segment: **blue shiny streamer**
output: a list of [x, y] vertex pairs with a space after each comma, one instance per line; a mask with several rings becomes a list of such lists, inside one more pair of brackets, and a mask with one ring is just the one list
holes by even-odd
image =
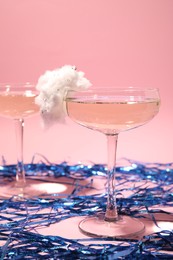
[[[139, 240], [129, 239], [100, 239], [96, 238], [76, 239], [68, 239], [57, 236], [45, 236], [38, 234], [35, 230], [42, 227], [47, 227], [52, 224], [66, 219], [70, 217], [79, 216], [92, 215], [98, 213], [106, 208], [106, 194], [99, 194], [82, 196], [77, 193], [87, 186], [81, 185], [77, 180], [84, 180], [89, 177], [100, 176], [106, 176], [106, 165], [96, 164], [85, 165], [83, 164], [69, 165], [66, 161], [59, 164], [52, 164], [44, 157], [44, 162], [34, 163], [34, 158], [31, 164], [25, 164], [26, 174], [27, 178], [44, 177], [52, 177], [56, 178], [63, 177], [67, 177], [67, 184], [69, 184], [68, 179], [75, 179], [73, 192], [67, 197], [62, 197], [58, 194], [53, 194], [48, 197], [44, 196], [29, 199], [17, 200], [13, 197], [9, 199], [0, 199], [0, 241], [4, 243], [0, 248], [0, 253], [1, 259], [96, 259], [173, 259], [173, 232], [166, 230], [154, 233]], [[173, 207], [173, 163], [165, 164], [153, 163], [145, 164], [128, 160], [128, 166], [117, 167], [117, 201], [119, 213], [134, 216], [138, 218], [148, 216], [157, 224], [155, 217], [157, 213], [169, 215], [172, 213], [159, 209], [160, 205]], [[4, 165], [0, 166], [0, 179], [10, 181], [14, 179], [16, 172], [16, 165]], [[122, 195], [123, 190], [122, 186], [126, 187], [130, 183], [129, 188], [125, 188], [126, 190], [133, 191], [127, 198]], [[47, 209], [46, 213], [41, 212], [42, 209]], [[154, 186], [146, 185], [153, 182]], [[110, 243], [117, 241], [118, 245]], [[82, 243], [87, 241], [87, 246]], [[44, 182], [50, 179], [45, 178]], [[135, 185], [138, 180], [139, 184]], [[155, 206], [154, 210], [151, 206]]]

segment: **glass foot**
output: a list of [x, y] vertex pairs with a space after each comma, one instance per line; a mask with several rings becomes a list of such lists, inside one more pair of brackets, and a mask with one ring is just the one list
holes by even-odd
[[16, 184], [12, 184], [10, 183], [9, 185], [5, 185], [0, 187], [0, 197], [3, 198], [10, 198], [15, 196], [23, 198], [28, 198], [36, 196], [41, 194], [42, 193], [43, 195], [43, 192], [37, 191], [38, 190], [31, 188], [33, 187], [29, 185], [24, 187], [18, 187], [14, 185]]
[[6, 199], [16, 196], [14, 197], [26, 198], [30, 198], [38, 196], [53, 194], [58, 194], [64, 192], [67, 188], [66, 186], [58, 183], [53, 183], [49, 182], [45, 183], [41, 181], [27, 180], [25, 185], [24, 187], [20, 187], [16, 185], [16, 182], [12, 182], [4, 184], [5, 185], [0, 185], [0, 198], [6, 198]]
[[115, 222], [109, 222], [104, 220], [104, 218], [105, 214], [99, 214], [99, 215], [91, 217], [87, 217], [82, 220], [79, 224], [79, 227], [80, 231], [86, 235], [93, 237], [115, 238], [121, 238], [125, 237], [127, 238], [138, 235], [143, 232], [145, 228], [144, 224], [137, 219], [127, 216], [119, 216], [119, 220]]

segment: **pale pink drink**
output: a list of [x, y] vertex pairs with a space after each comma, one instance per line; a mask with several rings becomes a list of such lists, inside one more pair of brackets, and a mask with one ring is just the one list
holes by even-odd
[[29, 91], [29, 92], [26, 91], [25, 93], [21, 94], [20, 92], [18, 93], [13, 92], [7, 93], [0, 93], [0, 116], [13, 118], [15, 119], [20, 118], [24, 118], [32, 115], [38, 112], [39, 112], [39, 107], [35, 104], [35, 100], [36, 94], [33, 93]]
[[87, 98], [83, 100], [79, 99], [75, 99], [67, 100], [67, 111], [70, 118], [80, 124], [86, 127], [105, 133], [117, 133], [133, 128], [137, 127], [149, 121], [158, 113], [159, 109], [159, 101], [157, 100], [146, 101], [136, 102], [128, 101], [130, 102], [118, 102], [110, 100], [110, 102], [107, 101], [95, 100], [85, 97]]
[[86, 235], [100, 237], [127, 237], [137, 235], [144, 231], [145, 228], [143, 223], [137, 219], [129, 216], [122, 216], [118, 214], [116, 202], [115, 180], [116, 152], [118, 137], [120, 132], [135, 128], [148, 122], [158, 113], [160, 102], [159, 94], [157, 89], [146, 89], [129, 87], [125, 88], [112, 88], [107, 87], [103, 88], [92, 88], [82, 92], [68, 91], [66, 99], [66, 107], [68, 116], [74, 121], [79, 124], [90, 129], [98, 131], [105, 134], [107, 138], [108, 150], [108, 163], [107, 167], [108, 171], [107, 200], [106, 212], [96, 216], [90, 216], [81, 221], [78, 228]]

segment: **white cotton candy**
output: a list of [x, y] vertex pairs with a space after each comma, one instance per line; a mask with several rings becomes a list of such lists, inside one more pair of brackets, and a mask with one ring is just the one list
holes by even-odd
[[35, 103], [40, 106], [40, 109], [43, 121], [45, 127], [49, 127], [51, 125], [56, 122], [64, 122], [66, 113], [64, 107], [64, 98], [68, 90], [79, 90], [86, 89], [91, 86], [90, 81], [84, 77], [84, 73], [76, 70], [75, 66], [66, 65], [62, 67], [51, 71], [47, 71], [39, 78], [37, 83], [36, 88], [39, 92], [39, 95], [35, 98]]

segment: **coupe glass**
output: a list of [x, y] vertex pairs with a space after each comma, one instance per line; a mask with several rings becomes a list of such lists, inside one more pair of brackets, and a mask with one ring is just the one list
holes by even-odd
[[86, 235], [98, 237], [127, 237], [137, 235], [144, 231], [145, 228], [143, 223], [136, 218], [124, 215], [119, 215], [117, 209], [116, 198], [115, 181], [116, 153], [118, 137], [120, 132], [129, 130], [140, 126], [148, 122], [158, 113], [160, 102], [159, 93], [157, 89], [146, 89], [130, 87], [120, 88], [112, 88], [106, 87], [104, 88], [95, 88], [79, 92], [71, 91], [68, 92], [66, 98], [66, 107], [68, 116], [77, 123], [92, 130], [98, 131], [106, 135], [108, 148], [107, 183], [107, 201], [106, 212], [104, 212], [95, 216], [89, 216], [83, 219], [79, 224], [79, 229]]
[[9, 118], [14, 120], [16, 136], [17, 150], [17, 157], [16, 180], [13, 182], [9, 182], [5, 185], [1, 186], [1, 195], [5, 197], [10, 197], [14, 195], [18, 195], [27, 197], [35, 195], [35, 190], [33, 191], [31, 187], [26, 182], [25, 176], [25, 172], [23, 160], [23, 143], [24, 123], [24, 119], [35, 114], [39, 111], [39, 107], [35, 103], [35, 96], [37, 95], [34, 84], [26, 83], [24, 84], [0, 84], [0, 116], [3, 117]]

